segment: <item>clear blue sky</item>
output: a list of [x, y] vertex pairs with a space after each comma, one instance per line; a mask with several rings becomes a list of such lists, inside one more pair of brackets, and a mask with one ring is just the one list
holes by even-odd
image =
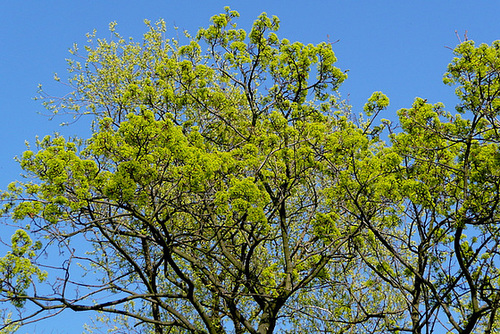
[[[44, 112], [40, 103], [32, 100], [40, 82], [56, 95], [63, 90], [52, 82], [54, 71], [62, 75], [65, 71], [65, 58], [69, 57], [67, 50], [75, 43], [84, 46], [86, 33], [96, 29], [100, 37], [109, 37], [108, 22], [117, 21], [118, 31], [124, 36], [132, 36], [138, 39], [146, 29], [142, 21], [147, 18], [154, 21], [162, 17], [170, 27], [177, 26], [194, 34], [199, 27], [207, 26], [210, 16], [222, 12], [226, 4], [241, 13], [240, 25], [246, 29], [261, 12], [279, 16], [281, 23], [280, 36], [305, 43], [315, 43], [340, 40], [334, 47], [340, 69], [349, 70], [349, 77], [341, 90], [344, 98], [348, 98], [358, 111], [373, 91], [383, 91], [392, 101], [385, 118], [394, 118], [397, 109], [411, 106], [413, 99], [418, 96], [433, 102], [443, 102], [450, 111], [456, 103], [452, 88], [443, 85], [441, 78], [453, 56], [448, 47], [454, 47], [458, 42], [455, 31], [462, 37], [467, 30], [468, 37], [479, 43], [489, 43], [500, 38], [500, 1], [475, 0], [419, 1], [363, 1], [311, 0], [307, 1], [285, 0], [246, 1], [192, 0], [178, 1], [84, 0], [35, 0], [11, 1], [3, 0], [0, 9], [0, 112], [2, 119], [0, 123], [0, 189], [5, 189], [9, 182], [19, 178], [20, 171], [12, 157], [23, 153], [25, 140], [33, 142], [36, 135], [43, 136], [57, 131], [68, 135], [89, 133], [84, 121], [62, 128], [57, 125], [63, 120], [57, 118], [52, 121], [36, 112]], [[82, 324], [90, 314], [74, 315], [68, 312], [60, 318], [52, 319], [24, 329], [19, 333], [82, 333]], [[2, 241], [10, 238], [4, 227], [0, 225]], [[0, 247], [2, 257], [5, 249]]]

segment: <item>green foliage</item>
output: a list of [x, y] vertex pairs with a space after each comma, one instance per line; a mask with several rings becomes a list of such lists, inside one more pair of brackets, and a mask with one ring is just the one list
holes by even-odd
[[1, 334], [7, 334], [14, 333], [20, 328], [20, 324], [11, 324], [12, 318], [12, 312], [8, 313], [4, 310], [2, 310], [1, 315], [2, 320], [3, 318], [2, 328], [0, 331]]
[[[1, 298], [21, 309], [28, 300], [36, 310], [15, 320], [5, 317], [4, 329], [52, 310], [96, 311], [111, 333], [123, 330], [157, 333], [260, 333], [285, 332], [372, 333], [401, 332], [422, 333], [437, 330], [460, 333], [491, 333], [499, 328], [497, 311], [500, 304], [500, 271], [498, 267], [500, 182], [498, 42], [477, 47], [470, 41], [460, 44], [445, 76], [445, 83], [458, 86], [458, 115], [447, 112], [442, 104], [430, 104], [418, 97], [410, 108], [398, 110], [400, 130], [396, 131], [388, 120], [378, 120], [379, 114], [389, 106], [389, 98], [380, 92], [373, 93], [356, 119], [336, 91], [347, 75], [335, 66], [336, 58], [330, 44], [307, 45], [278, 38], [279, 20], [262, 13], [248, 32], [236, 27], [238, 13], [226, 7], [224, 13], [212, 17], [210, 26], [199, 30], [194, 38], [186, 33], [184, 45], [178, 39], [165, 39], [165, 22], [146, 23], [148, 30], [140, 43], [125, 39], [116, 32], [116, 23], [110, 24], [111, 40], [99, 39], [92, 33], [82, 56], [76, 45], [70, 52], [68, 85], [73, 90], [62, 99], [51, 99], [42, 91], [43, 104], [52, 112], [94, 117], [91, 138], [68, 140], [58, 135], [44, 137], [18, 159], [27, 179], [12, 183], [2, 195], [3, 213], [20, 226], [31, 222], [12, 236], [12, 250], [0, 260]], [[60, 251], [62, 264], [48, 266], [49, 274], [38, 269], [47, 263], [42, 254]], [[39, 288], [45, 279], [51, 286], [46, 295]]]
[[36, 277], [40, 283], [46, 279], [46, 273], [41, 271], [32, 261], [35, 256], [35, 252], [41, 248], [41, 243], [37, 242], [33, 245], [32, 240], [24, 230], [17, 230], [11, 239], [12, 245], [12, 250], [7, 253], [0, 261], [1, 284], [0, 287], [2, 295], [5, 293], [13, 305], [18, 308], [23, 307], [26, 301], [26, 297], [27, 290], [32, 284], [32, 277]]

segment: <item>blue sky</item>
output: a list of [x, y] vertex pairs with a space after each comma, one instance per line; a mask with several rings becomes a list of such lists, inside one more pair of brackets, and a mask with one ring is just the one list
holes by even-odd
[[[479, 43], [489, 43], [500, 38], [500, 1], [429, 1], [346, 1], [310, 0], [250, 1], [188, 0], [184, 1], [78, 0], [25, 0], [21, 1], [3, 1], [0, 10], [0, 112], [2, 118], [0, 125], [0, 189], [5, 189], [9, 182], [19, 178], [20, 171], [13, 158], [25, 149], [25, 140], [33, 142], [36, 135], [43, 136], [57, 131], [67, 135], [88, 133], [87, 123], [81, 121], [62, 129], [58, 124], [63, 120], [56, 118], [51, 121], [45, 116], [38, 114], [44, 108], [34, 100], [39, 82], [56, 95], [66, 90], [52, 82], [54, 71], [63, 76], [66, 67], [65, 58], [69, 57], [68, 49], [75, 43], [83, 46], [86, 40], [85, 34], [96, 28], [99, 37], [109, 37], [108, 25], [112, 20], [118, 23], [117, 30], [124, 36], [132, 36], [138, 40], [146, 30], [143, 19], [154, 21], [163, 17], [174, 36], [174, 25], [193, 34], [198, 28], [207, 26], [210, 16], [222, 12], [226, 4], [241, 13], [239, 25], [247, 29], [261, 12], [279, 16], [281, 22], [280, 37], [310, 43], [339, 40], [334, 46], [340, 68], [348, 71], [349, 77], [341, 89], [344, 98], [348, 98], [357, 112], [373, 91], [383, 91], [392, 101], [383, 118], [394, 118], [398, 109], [411, 106], [415, 96], [426, 98], [431, 102], [443, 102], [451, 111], [457, 102], [451, 88], [442, 84], [442, 76], [453, 55], [449, 47], [454, 47], [458, 42], [455, 30], [462, 39], [466, 31], [469, 38]], [[20, 333], [82, 333], [81, 325], [90, 314], [75, 315], [68, 313], [62, 317], [45, 321], [20, 331]], [[0, 225], [2, 241], [10, 237], [4, 227]]]

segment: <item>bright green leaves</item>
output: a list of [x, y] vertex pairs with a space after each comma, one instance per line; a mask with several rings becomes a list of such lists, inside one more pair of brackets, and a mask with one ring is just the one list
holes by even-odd
[[1, 328], [0, 333], [3, 334], [9, 334], [17, 332], [21, 326], [17, 323], [12, 323], [12, 312], [7, 312], [7, 309], [2, 309], [0, 315], [1, 320], [2, 318], [2, 323], [0, 323]]
[[332, 212], [326, 213], [318, 213], [315, 220], [313, 222], [314, 233], [319, 237], [324, 239], [326, 243], [334, 240], [340, 236], [340, 232], [337, 226], [337, 223], [339, 219], [339, 213], [335, 210], [330, 211]]
[[[414, 103], [412, 109], [402, 109], [398, 112], [403, 132], [392, 137], [393, 142], [397, 152], [409, 161], [416, 159], [412, 165], [411, 170], [415, 173], [424, 177], [432, 174], [429, 169], [436, 164], [443, 164], [451, 167], [452, 169], [455, 162], [459, 147], [445, 138], [452, 135], [455, 131], [453, 123], [442, 122], [440, 117], [445, 116], [449, 119], [450, 116], [444, 113], [442, 104], [430, 105], [424, 99], [417, 98]], [[443, 174], [438, 174], [433, 184], [442, 183], [446, 178]]]
[[[456, 198], [463, 196], [459, 158], [463, 151], [464, 147], [459, 141], [454, 139], [462, 135], [466, 127], [460, 117], [453, 117], [448, 113], [444, 111], [444, 106], [439, 103], [433, 105], [420, 98], [416, 98], [411, 109], [400, 109], [398, 113], [403, 131], [391, 136], [392, 150], [401, 156], [402, 164], [398, 178], [400, 195], [406, 206], [413, 205], [422, 210], [429, 210], [434, 215], [450, 215], [450, 211], [456, 206]], [[438, 228], [429, 234], [429, 238], [442, 238]], [[430, 226], [434, 227], [439, 223], [431, 219]]]
[[[22, 230], [17, 230], [11, 238], [12, 248], [12, 254], [20, 257], [26, 255], [31, 258], [35, 255], [33, 250], [31, 249], [32, 241], [26, 232]], [[40, 249], [40, 245], [41, 244], [37, 243], [35, 248], [35, 250]]]
[[456, 109], [460, 112], [470, 111], [476, 114], [481, 113], [487, 113], [489, 119], [498, 115], [500, 103], [500, 78], [498, 70], [500, 63], [500, 41], [495, 41], [491, 45], [483, 44], [476, 47], [473, 41], [466, 41], [456, 47], [453, 53], [457, 56], [448, 67], [443, 79], [446, 84], [453, 85], [457, 84], [456, 94], [462, 100], [462, 104]]
[[371, 117], [370, 116], [378, 114], [381, 110], [383, 110], [388, 107], [389, 103], [389, 99], [387, 96], [380, 92], [374, 92], [368, 100], [368, 102], [364, 105], [363, 109], [367, 116]]
[[[213, 70], [203, 64], [200, 46], [194, 41], [181, 47], [176, 39], [164, 40], [165, 24], [162, 20], [154, 24], [147, 22], [149, 31], [144, 34], [142, 44], [131, 40], [127, 41], [114, 31], [114, 25], [111, 29], [114, 37], [110, 40], [96, 39], [95, 33], [89, 36], [89, 45], [85, 48], [87, 52], [85, 64], [71, 59], [68, 62], [68, 70], [72, 75], [69, 80], [68, 85], [73, 91], [68, 94], [68, 98], [57, 100], [47, 98], [44, 102], [45, 106], [54, 113], [64, 112], [91, 113], [99, 118], [110, 117], [116, 122], [115, 126], [130, 113], [139, 114], [143, 108], [157, 110], [157, 118], [176, 118], [185, 113], [192, 117], [193, 109], [187, 107], [207, 101], [197, 91], [195, 100], [192, 94], [194, 90], [204, 90], [213, 83]], [[72, 52], [77, 57], [81, 55], [76, 47]], [[42, 92], [42, 98], [46, 98], [46, 94]]]
[[248, 215], [247, 221], [257, 223], [266, 221], [266, 218], [262, 209], [269, 203], [269, 195], [264, 190], [259, 188], [255, 183], [254, 179], [250, 178], [244, 178], [246, 179], [238, 180], [234, 179], [231, 183], [231, 185], [228, 191], [229, 198], [234, 211], [239, 212], [243, 212]]
[[222, 45], [227, 46], [229, 41], [237, 39], [241, 34], [236, 34], [238, 37], [234, 36], [236, 30], [230, 30], [231, 32], [228, 37], [225, 32], [226, 27], [230, 24], [233, 19], [239, 17], [239, 13], [236, 11], [231, 11], [229, 7], [225, 7], [225, 12], [214, 16], [210, 19], [213, 24], [206, 29], [201, 29], [198, 31], [197, 38], [200, 39], [208, 39], [206, 40], [218, 39]]
[[[324, 43], [316, 45], [305, 45], [299, 42], [290, 43], [287, 39], [280, 40], [275, 32], [279, 30], [279, 21], [276, 17], [270, 18], [264, 13], [256, 20], [248, 36], [245, 32], [234, 25], [232, 29], [226, 29], [227, 22], [236, 16], [227, 12], [211, 19], [219, 22], [206, 29], [201, 29], [196, 37], [209, 45], [209, 52], [223, 78], [228, 78], [232, 85], [243, 89], [248, 106], [252, 113], [251, 124], [256, 125], [258, 119], [267, 116], [274, 109], [278, 110], [288, 119], [299, 119], [318, 112], [304, 105], [307, 98], [313, 97], [313, 100], [323, 101], [330, 100], [332, 92], [336, 91], [338, 87], [346, 77], [344, 73], [334, 66], [336, 59], [330, 44]], [[265, 93], [259, 87], [264, 85], [269, 87]]]
[[103, 164], [108, 165], [108, 171], [102, 174], [99, 185], [101, 191], [109, 198], [124, 203], [140, 201], [136, 204], [146, 205], [145, 199], [151, 190], [160, 191], [169, 184], [177, 184], [179, 191], [183, 189], [195, 192], [202, 192], [207, 190], [215, 174], [221, 170], [222, 161], [219, 155], [205, 151], [204, 145], [195, 128], [187, 137], [183, 133], [183, 129], [179, 126], [174, 125], [171, 120], [156, 121], [151, 112], [146, 112], [142, 115], [129, 114], [127, 121], [122, 122], [117, 130], [108, 126], [110, 121], [105, 119], [101, 123], [101, 131], [94, 134], [84, 154], [96, 157]]
[[[250, 42], [256, 46], [260, 47], [261, 45], [265, 45], [266, 41], [266, 36], [263, 34], [267, 31], [279, 31], [279, 19], [275, 16], [269, 18], [266, 13], [262, 13], [257, 19], [254, 23], [252, 28], [249, 34], [249, 38]], [[268, 41], [272, 44], [278, 40], [275, 34], [271, 33]]]
[[33, 245], [32, 240], [24, 230], [17, 230], [11, 238], [12, 246], [12, 250], [7, 253], [3, 258], [0, 258], [0, 276], [1, 280], [0, 289], [0, 294], [5, 295], [10, 298], [13, 305], [17, 307], [22, 307], [26, 301], [23, 297], [35, 278], [41, 282], [45, 279], [47, 274], [41, 271], [37, 266], [33, 264], [31, 259], [35, 256], [35, 252], [41, 248], [41, 243], [37, 242]]
[[[408, 135], [416, 136], [419, 143], [422, 143], [433, 137], [439, 136], [436, 132], [436, 130], [440, 130], [440, 125], [441, 126], [439, 117], [443, 114], [443, 105], [439, 103], [435, 105], [428, 104], [426, 100], [420, 98], [416, 98], [411, 109], [402, 109], [398, 111], [398, 113], [402, 127]], [[425, 135], [424, 140], [419, 138]], [[427, 129], [435, 131], [426, 131]]]
[[264, 233], [269, 230], [269, 225], [265, 214], [264, 209], [269, 203], [269, 196], [261, 184], [252, 178], [232, 178], [229, 183], [227, 189], [218, 191], [214, 203], [216, 207], [216, 213], [230, 226], [236, 222], [242, 222], [253, 228], [256, 228]]
[[[433, 194], [430, 198], [419, 191], [411, 196], [421, 204], [425, 203], [432, 206], [437, 203], [436, 196], [448, 197], [448, 195], [459, 196], [464, 189], [469, 187], [469, 196], [490, 193], [485, 187], [491, 181], [499, 179], [495, 171], [498, 165], [498, 144], [490, 144], [482, 143], [482, 133], [487, 133], [495, 130], [489, 129], [478, 120], [482, 117], [477, 115], [472, 122], [457, 115], [453, 116], [448, 113], [444, 112], [442, 104], [432, 105], [421, 99], [416, 99], [411, 109], [403, 109], [398, 112], [404, 132], [392, 136], [393, 146], [405, 159], [406, 171], [410, 180], [408, 189], [432, 189]], [[420, 179], [421, 185], [415, 188], [414, 182]], [[447, 211], [450, 207], [452, 200], [442, 210]], [[477, 188], [477, 192], [470, 191]]]
[[[187, 132], [191, 126], [198, 126], [198, 131], [217, 145], [225, 145], [230, 141], [236, 146], [254, 134], [255, 128], [275, 111], [280, 112], [287, 121], [305, 120], [309, 117], [320, 118], [337, 103], [332, 95], [347, 76], [334, 66], [336, 59], [330, 44], [307, 45], [278, 38], [279, 20], [264, 13], [257, 19], [249, 33], [237, 28], [234, 21], [240, 15], [226, 7], [225, 12], [212, 18], [212, 23], [208, 28], [200, 30], [194, 39], [186, 35], [189, 41], [186, 45], [180, 45], [177, 39], [163, 39], [166, 29], [163, 20], [153, 24], [146, 22], [149, 29], [141, 43], [126, 40], [115, 31], [115, 23], [110, 25], [113, 39], [96, 39], [95, 33], [90, 35], [85, 64], [69, 59], [69, 85], [73, 90], [64, 100], [45, 99], [44, 104], [54, 113], [65, 111], [79, 115], [89, 113], [96, 115], [96, 121], [108, 117], [113, 121], [109, 124], [116, 128], [131, 113], [139, 115], [145, 110], [154, 110], [156, 120], [172, 119], [176, 124], [182, 124]], [[208, 51], [204, 56], [202, 51], [204, 44], [208, 45]], [[314, 101], [322, 101], [324, 105], [320, 108]], [[71, 52], [78, 57], [78, 47]]]
[[[269, 64], [269, 71], [272, 76], [275, 85], [269, 90], [270, 94], [274, 95], [279, 104], [277, 105], [283, 114], [287, 114], [291, 103], [303, 104], [312, 89], [314, 93], [314, 97], [321, 101], [326, 100], [331, 92], [328, 88], [335, 90], [343, 81], [347, 77], [340, 70], [332, 65], [337, 61], [330, 44], [323, 43], [315, 46], [311, 44], [307, 45], [297, 42], [290, 44], [287, 40], [283, 40], [279, 46], [279, 51]], [[286, 86], [283, 85], [280, 78], [286, 78]], [[311, 74], [316, 74], [316, 78], [310, 78]]]
[[68, 142], [60, 136], [52, 137], [48, 136], [41, 140], [37, 140], [36, 146], [40, 149], [36, 153], [30, 150], [25, 152], [20, 160], [21, 167], [27, 172], [27, 176], [33, 178], [35, 182], [20, 183], [16, 186], [10, 187], [10, 192], [4, 193], [3, 196], [13, 201], [22, 196], [22, 190], [28, 196], [16, 206], [13, 212], [13, 218], [19, 220], [28, 216], [32, 218], [39, 215], [48, 221], [55, 223], [65, 216], [67, 211], [75, 210], [86, 204], [85, 200], [90, 196], [92, 181], [97, 173], [97, 167], [94, 161], [80, 157], [77, 151], [77, 145], [73, 142]]
[[[322, 43], [315, 46], [310, 44], [308, 46], [298, 42], [291, 43], [284, 38], [279, 45], [278, 50], [274, 51], [275, 55], [270, 60], [268, 70], [273, 80], [274, 84], [269, 90], [269, 94], [277, 101], [276, 107], [285, 115], [291, 115], [294, 106], [302, 106], [306, 100], [312, 96], [319, 101], [325, 101], [331, 97], [331, 92], [337, 89], [347, 76], [334, 66], [336, 58], [330, 44]], [[303, 115], [295, 113], [294, 117], [303, 117]], [[284, 83], [281, 78], [285, 79]]]

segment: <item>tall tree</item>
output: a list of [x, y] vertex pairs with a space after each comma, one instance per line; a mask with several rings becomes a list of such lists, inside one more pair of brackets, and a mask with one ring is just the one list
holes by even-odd
[[[447, 331], [454, 333], [493, 333], [499, 329], [498, 309], [500, 300], [498, 247], [500, 239], [498, 232], [500, 189], [499, 111], [500, 101], [500, 43], [495, 41], [491, 46], [483, 44], [476, 47], [472, 41], [465, 41], [454, 50], [456, 57], [449, 66], [444, 78], [446, 84], [457, 85], [456, 92], [460, 100], [456, 114], [447, 113], [442, 104], [430, 104], [418, 97], [411, 108], [398, 111], [402, 131], [390, 135], [391, 146], [383, 149], [398, 162], [388, 174], [374, 162], [369, 163], [375, 167], [366, 177], [360, 177], [361, 172], [352, 175], [353, 185], [346, 189], [350, 199], [346, 204], [349, 214], [366, 227], [365, 247], [358, 251], [359, 256], [375, 275], [392, 287], [393, 293], [404, 300], [405, 315], [400, 321], [390, 325], [389, 330], [414, 333], [429, 333]], [[354, 160], [352, 168], [366, 172], [369, 168], [359, 160]]]
[[[95, 117], [93, 136], [85, 141], [68, 141], [58, 135], [37, 140], [36, 150], [27, 150], [19, 162], [32, 181], [13, 183], [5, 194], [5, 209], [17, 222], [30, 218], [30, 234], [47, 241], [34, 247], [26, 231], [17, 231], [12, 250], [5, 259], [3, 296], [20, 307], [28, 303], [36, 309], [20, 321], [29, 321], [41, 312], [68, 308], [77, 311], [93, 310], [128, 316], [155, 332], [238, 333], [271, 333], [278, 328], [291, 330], [305, 321], [320, 329], [323, 325], [306, 307], [321, 309], [321, 305], [305, 305], [304, 300], [319, 297], [320, 290], [331, 291], [345, 327], [371, 316], [360, 309], [353, 314], [349, 294], [339, 293], [346, 281], [336, 282], [336, 278], [352, 269], [354, 262], [349, 242], [360, 230], [330, 210], [325, 191], [339, 174], [333, 170], [326, 173], [325, 157], [332, 150], [348, 149], [362, 134], [344, 115], [330, 112], [337, 109], [336, 89], [347, 75], [334, 66], [336, 60], [330, 44], [308, 45], [277, 38], [278, 19], [261, 15], [248, 33], [231, 25], [238, 13], [228, 10], [212, 18], [212, 24], [182, 47], [177, 40], [164, 40], [164, 22], [150, 26], [141, 44], [126, 41], [116, 33], [112, 41], [91, 38], [84, 64], [70, 60], [72, 94], [60, 100], [46, 100], [46, 106], [54, 112], [74, 112], [78, 117], [89, 113]], [[64, 262], [57, 269], [45, 267], [43, 254], [55, 247], [64, 252]], [[33, 282], [34, 277], [53, 283], [47, 295]], [[88, 273], [81, 281], [75, 277], [74, 266], [78, 264]], [[296, 314], [301, 308], [307, 319], [297, 321]], [[350, 161], [337, 161], [336, 168], [343, 169]], [[208, 53], [202, 53], [200, 45], [208, 46]], [[325, 221], [335, 224], [324, 228]]]
[[[55, 134], [36, 141], [36, 149], [28, 149], [19, 160], [27, 180], [13, 183], [2, 195], [4, 217], [21, 228], [12, 236], [12, 250], [0, 259], [1, 301], [10, 301], [15, 309], [4, 321], [6, 329], [66, 310], [100, 312], [99, 321], [111, 321], [133, 331], [161, 333], [271, 333], [276, 332], [381, 333], [392, 332], [428, 333], [445, 328], [455, 333], [492, 332], [498, 327], [498, 210], [500, 161], [498, 147], [499, 44], [475, 46], [471, 41], [460, 45], [444, 79], [447, 83], [458, 84], [459, 114], [446, 113], [443, 106], [417, 98], [412, 108], [399, 111], [401, 130], [395, 133], [388, 120], [375, 120], [390, 102], [381, 92], [374, 93], [365, 106], [362, 116], [354, 117], [336, 92], [347, 75], [334, 66], [336, 59], [330, 44], [307, 45], [278, 38], [279, 19], [261, 14], [248, 33], [233, 23], [239, 14], [227, 8], [225, 13], [213, 17], [210, 25], [182, 43], [177, 39], [165, 39], [165, 23], [150, 24], [141, 44], [123, 38], [110, 26], [114, 37], [108, 41], [91, 34], [83, 56], [75, 46], [69, 65], [71, 93], [60, 100], [43, 95], [46, 107], [53, 112], [93, 117], [91, 138], [67, 140]], [[380, 137], [386, 129], [390, 133], [388, 145]]]

